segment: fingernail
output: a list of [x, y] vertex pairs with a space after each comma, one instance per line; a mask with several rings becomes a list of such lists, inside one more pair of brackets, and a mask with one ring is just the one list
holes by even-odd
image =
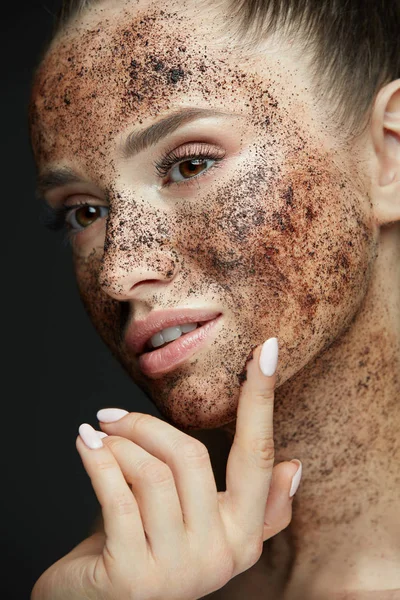
[[292, 478], [291, 489], [290, 487], [289, 497], [291, 498], [296, 492], [299, 486], [302, 474], [302, 465], [301, 461], [297, 459], [294, 459], [289, 462], [293, 462], [297, 464], [298, 464], [299, 468], [298, 469]]
[[277, 365], [278, 359], [278, 340], [275, 336], [274, 338], [270, 338], [264, 342], [260, 355], [259, 361], [259, 365], [262, 372], [265, 376], [271, 376], [275, 373]]
[[105, 433], [101, 431], [97, 430], [95, 430], [99, 437], [101, 438], [108, 437], [108, 434]]
[[116, 408], [109, 408], [107, 409], [102, 409], [98, 411], [96, 415], [98, 420], [107, 423], [111, 423], [119, 420], [126, 415], [129, 414], [128, 411], [122, 409]]
[[97, 433], [95, 429], [90, 425], [86, 423], [80, 425], [78, 430], [81, 438], [88, 448], [95, 449], [103, 447], [103, 443]]

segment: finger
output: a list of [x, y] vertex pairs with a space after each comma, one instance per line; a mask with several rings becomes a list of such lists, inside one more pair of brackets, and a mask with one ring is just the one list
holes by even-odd
[[273, 367], [273, 376], [265, 376], [258, 365], [262, 346], [258, 346], [253, 353], [253, 358], [247, 363], [247, 378], [242, 387], [238, 404], [236, 430], [227, 464], [226, 481], [226, 499], [224, 503], [230, 523], [234, 523], [245, 536], [256, 539], [262, 535], [265, 510], [271, 481], [274, 462], [273, 418], [274, 392], [276, 378], [275, 371], [278, 354], [277, 338], [271, 338], [264, 345], [263, 356], [268, 358]]
[[[108, 547], [118, 549], [119, 555], [126, 556], [131, 562], [133, 552], [137, 561], [142, 560], [148, 553], [148, 547], [138, 506], [133, 494], [126, 481], [119, 465], [111, 450], [104, 444], [108, 438], [100, 440], [92, 427], [84, 422], [79, 428], [79, 435], [76, 440], [76, 447], [81, 457], [84, 467], [90, 478], [94, 491], [101, 506], [104, 523], [104, 529]], [[102, 443], [101, 447], [94, 449], [90, 448], [85, 444], [96, 438]]]
[[[193, 532], [200, 543], [207, 538], [208, 532], [222, 526], [217, 497], [217, 488], [208, 451], [205, 445], [198, 440], [180, 431], [171, 425], [151, 415], [136, 413], [129, 413], [119, 420], [111, 423], [100, 422], [101, 426], [107, 433], [127, 438], [139, 445], [151, 454], [168, 465], [173, 474], [177, 491], [179, 496], [184, 521], [187, 531]], [[105, 408], [97, 413], [99, 419], [106, 418]]]
[[293, 478], [297, 474], [295, 481], [296, 485], [300, 482], [302, 466], [301, 462], [296, 459], [296, 462], [288, 461], [280, 463], [274, 467], [264, 517], [264, 522], [263, 541], [267, 540], [287, 527], [291, 521], [292, 513], [293, 495], [290, 497], [290, 492], [294, 493], [292, 487]]
[[116, 459], [125, 478], [132, 486], [132, 490], [138, 505], [143, 525], [153, 556], [160, 560], [172, 561], [174, 558], [182, 560], [182, 548], [187, 538], [183, 520], [182, 512], [173, 474], [167, 465], [135, 443], [123, 437], [115, 436], [107, 436], [105, 443]]

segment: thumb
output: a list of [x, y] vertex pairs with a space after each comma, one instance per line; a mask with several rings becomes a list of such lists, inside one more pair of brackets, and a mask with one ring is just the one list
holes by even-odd
[[287, 527], [291, 521], [292, 517], [292, 511], [293, 497], [297, 490], [300, 483], [302, 472], [302, 462], [296, 458], [291, 461], [282, 462], [275, 466], [273, 470], [271, 484], [265, 510], [263, 537], [264, 541], [275, 535]]

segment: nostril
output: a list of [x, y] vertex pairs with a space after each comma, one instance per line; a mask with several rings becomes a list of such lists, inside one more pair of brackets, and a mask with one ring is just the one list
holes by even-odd
[[144, 279], [140, 281], [131, 286], [130, 291], [135, 290], [140, 286], [142, 285], [149, 284], [156, 284], [158, 285], [163, 282], [162, 281], [161, 279]]
[[[100, 285], [108, 295], [119, 301], [127, 301], [144, 294], [146, 289], [146, 296], [151, 290], [163, 289], [165, 285], [169, 285], [175, 277], [179, 269], [175, 269], [176, 264], [170, 257], [165, 254], [157, 254], [151, 253], [128, 256], [130, 257], [122, 256], [114, 251], [113, 253], [103, 255], [103, 259], [100, 266], [98, 280]], [[142, 289], [141, 285], [145, 285], [148, 287]]]

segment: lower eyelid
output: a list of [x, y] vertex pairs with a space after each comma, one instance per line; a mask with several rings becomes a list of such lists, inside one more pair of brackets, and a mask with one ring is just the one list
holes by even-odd
[[[109, 207], [89, 204], [82, 204], [69, 207], [65, 206], [66, 211], [65, 218], [65, 222], [69, 230], [69, 235], [75, 235], [84, 231], [99, 220], [107, 216], [108, 215], [102, 215], [91, 224], [86, 227], [76, 228], [69, 223], [68, 218], [74, 212], [85, 206], [90, 206], [106, 210], [108, 214]], [[187, 179], [183, 179], [179, 181], [172, 181], [164, 184], [165, 187], [169, 187], [173, 185], [196, 185], [195, 181], [204, 176], [207, 176], [213, 168], [221, 167], [225, 160], [224, 157], [212, 159], [215, 162], [208, 168], [196, 175]]]

